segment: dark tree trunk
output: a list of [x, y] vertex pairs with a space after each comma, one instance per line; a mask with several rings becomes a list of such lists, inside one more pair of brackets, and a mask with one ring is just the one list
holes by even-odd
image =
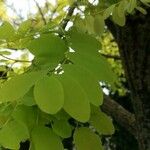
[[135, 13], [137, 15], [129, 16], [127, 18], [126, 26], [122, 27], [115, 25], [110, 21], [108, 19], [107, 24], [107, 25], [110, 30], [114, 36], [116, 41], [118, 44], [123, 65], [125, 72], [126, 77], [130, 88], [132, 102], [134, 109], [136, 119], [137, 135], [136, 139], [137, 138], [139, 145], [139, 149], [142, 150], [150, 150], [150, 8], [147, 15], [143, 15], [139, 13]]

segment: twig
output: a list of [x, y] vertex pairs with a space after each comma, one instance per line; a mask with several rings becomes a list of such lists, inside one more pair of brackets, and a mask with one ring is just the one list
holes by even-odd
[[36, 0], [34, 0], [35, 3], [38, 9], [44, 23], [46, 26], [47, 23], [43, 13], [41, 8]]
[[69, 9], [65, 19], [63, 20], [61, 26], [63, 30], [64, 28], [64, 31], [67, 25], [70, 20], [70, 18], [73, 14], [74, 11], [77, 5], [77, 2], [74, 2], [73, 4]]
[[13, 4], [9, 4], [5, 3], [6, 7], [10, 8], [17, 16], [20, 20], [23, 20], [24, 19], [22, 15], [20, 14], [22, 13], [18, 13], [15, 8]]

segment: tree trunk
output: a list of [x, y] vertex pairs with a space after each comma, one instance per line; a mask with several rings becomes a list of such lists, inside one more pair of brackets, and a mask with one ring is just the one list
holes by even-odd
[[142, 150], [150, 150], [150, 8], [147, 15], [139, 14], [141, 13], [136, 13], [136, 15], [132, 16], [128, 16], [127, 19], [126, 26], [122, 27], [115, 25], [110, 21], [107, 21], [107, 23], [108, 27], [114, 36], [116, 41], [118, 44], [123, 65], [125, 72], [126, 77], [130, 88], [132, 102], [134, 109], [136, 119], [137, 133], [137, 138], [139, 145], [139, 149]]

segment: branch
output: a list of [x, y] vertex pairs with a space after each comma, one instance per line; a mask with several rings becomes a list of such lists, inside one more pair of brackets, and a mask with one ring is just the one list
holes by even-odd
[[22, 15], [20, 14], [22, 13], [18, 13], [16, 10], [14, 5], [12, 4], [5, 3], [5, 6], [11, 9], [13, 12], [14, 13], [18, 16], [16, 17], [19, 17], [20, 20], [23, 20], [24, 19]]
[[67, 25], [70, 20], [70, 18], [73, 14], [75, 7], [76, 9], [77, 3], [78, 2], [74, 2], [70, 8], [69, 9], [66, 17], [63, 21], [61, 25], [62, 29], [65, 29]]
[[34, 0], [35, 3], [38, 9], [44, 23], [46, 26], [47, 23], [43, 13], [41, 8], [36, 0]]
[[101, 55], [109, 59], [120, 60], [121, 60], [120, 56], [115, 55], [105, 54], [101, 53]]
[[128, 131], [133, 135], [134, 135], [135, 139], [137, 137], [136, 130], [135, 118], [134, 114], [133, 114], [128, 111], [115, 101], [113, 100], [109, 97], [105, 95], [104, 98], [104, 102], [102, 106], [102, 110], [113, 118], [115, 118], [113, 119], [117, 122]]

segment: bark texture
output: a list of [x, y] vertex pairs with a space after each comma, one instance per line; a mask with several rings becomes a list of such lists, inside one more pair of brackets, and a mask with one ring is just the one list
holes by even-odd
[[127, 19], [126, 26], [122, 27], [120, 27], [114, 24], [109, 20], [107, 23], [108, 27], [114, 36], [116, 41], [118, 44], [120, 51], [120, 53], [125, 72], [126, 77], [130, 88], [135, 115], [136, 120], [137, 132], [137, 137], [139, 145], [139, 149], [142, 150], [150, 150], [150, 9], [148, 9], [148, 14], [146, 15], [140, 14], [142, 13], [137, 13], [133, 16], [128, 16]]
[[135, 137], [137, 136], [136, 133], [137, 135], [136, 130], [136, 125], [135, 118], [134, 114], [130, 113], [129, 111], [124, 108], [119, 104], [115, 101], [109, 97], [105, 95], [104, 98], [104, 102], [101, 108], [102, 108], [103, 111], [109, 115], [114, 119], [116, 119], [114, 120], [128, 131]]

